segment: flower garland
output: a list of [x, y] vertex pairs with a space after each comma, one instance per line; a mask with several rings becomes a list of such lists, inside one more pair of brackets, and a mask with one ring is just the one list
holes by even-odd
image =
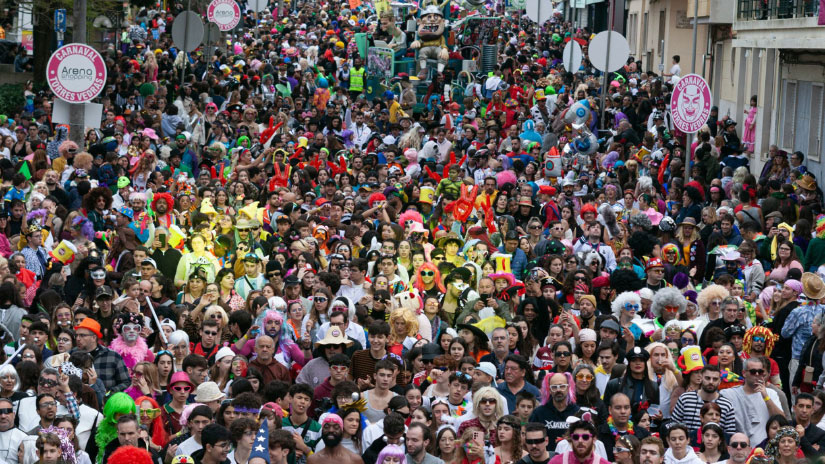
[[[619, 432], [616, 428], [614, 422], [612, 415], [608, 415], [607, 424], [611, 433], [612, 433], [614, 437], [618, 436]], [[633, 424], [633, 422], [629, 420], [627, 424], [627, 428], [626, 433], [630, 435], [635, 435]]]

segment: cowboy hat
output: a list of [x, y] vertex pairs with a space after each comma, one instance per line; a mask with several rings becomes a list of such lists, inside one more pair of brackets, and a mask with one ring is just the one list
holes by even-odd
[[352, 344], [352, 340], [349, 339], [339, 327], [330, 327], [323, 339], [315, 343], [316, 347], [323, 345], [342, 345], [349, 346]]
[[821, 277], [818, 274], [807, 272], [802, 275], [801, 281], [803, 288], [803, 292], [808, 299], [817, 300], [825, 298], [825, 283]]
[[801, 188], [805, 190], [816, 190], [816, 183], [813, 177], [808, 175], [804, 175], [797, 180], [797, 185]]
[[466, 329], [473, 333], [476, 341], [475, 345], [485, 348], [487, 345], [489, 340], [485, 332], [481, 329], [471, 324], [459, 324], [455, 327], [459, 330]]

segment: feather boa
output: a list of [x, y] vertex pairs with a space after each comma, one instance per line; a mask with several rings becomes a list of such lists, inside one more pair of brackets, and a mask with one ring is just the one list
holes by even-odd
[[148, 349], [146, 342], [142, 337], [138, 337], [135, 346], [129, 347], [122, 337], [123, 336], [118, 336], [110, 343], [110, 349], [111, 349], [121, 355], [126, 366], [131, 371], [137, 363], [145, 361]]

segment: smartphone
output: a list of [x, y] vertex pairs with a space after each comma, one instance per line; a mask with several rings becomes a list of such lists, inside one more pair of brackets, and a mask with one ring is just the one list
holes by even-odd
[[165, 247], [167, 238], [166, 234], [159, 234], [158, 237], [159, 242], [161, 243], [161, 247]]

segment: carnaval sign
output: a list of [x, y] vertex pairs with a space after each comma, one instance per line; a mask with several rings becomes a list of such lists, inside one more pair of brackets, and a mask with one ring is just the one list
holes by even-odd
[[674, 127], [685, 133], [696, 133], [707, 121], [711, 110], [712, 98], [708, 84], [701, 76], [694, 74], [688, 74], [680, 79], [674, 87], [671, 98], [671, 110]]
[[234, 29], [240, 21], [241, 15], [241, 10], [237, 3], [233, 0], [212, 0], [209, 5], [207, 11], [207, 17], [208, 21], [217, 24], [221, 31], [228, 31]]
[[47, 80], [50, 88], [58, 98], [71, 103], [85, 103], [96, 97], [105, 86], [107, 75], [106, 67], [102, 57], [94, 48], [84, 44], [76, 43], [66, 45], [56, 50], [51, 56], [47, 64]]

